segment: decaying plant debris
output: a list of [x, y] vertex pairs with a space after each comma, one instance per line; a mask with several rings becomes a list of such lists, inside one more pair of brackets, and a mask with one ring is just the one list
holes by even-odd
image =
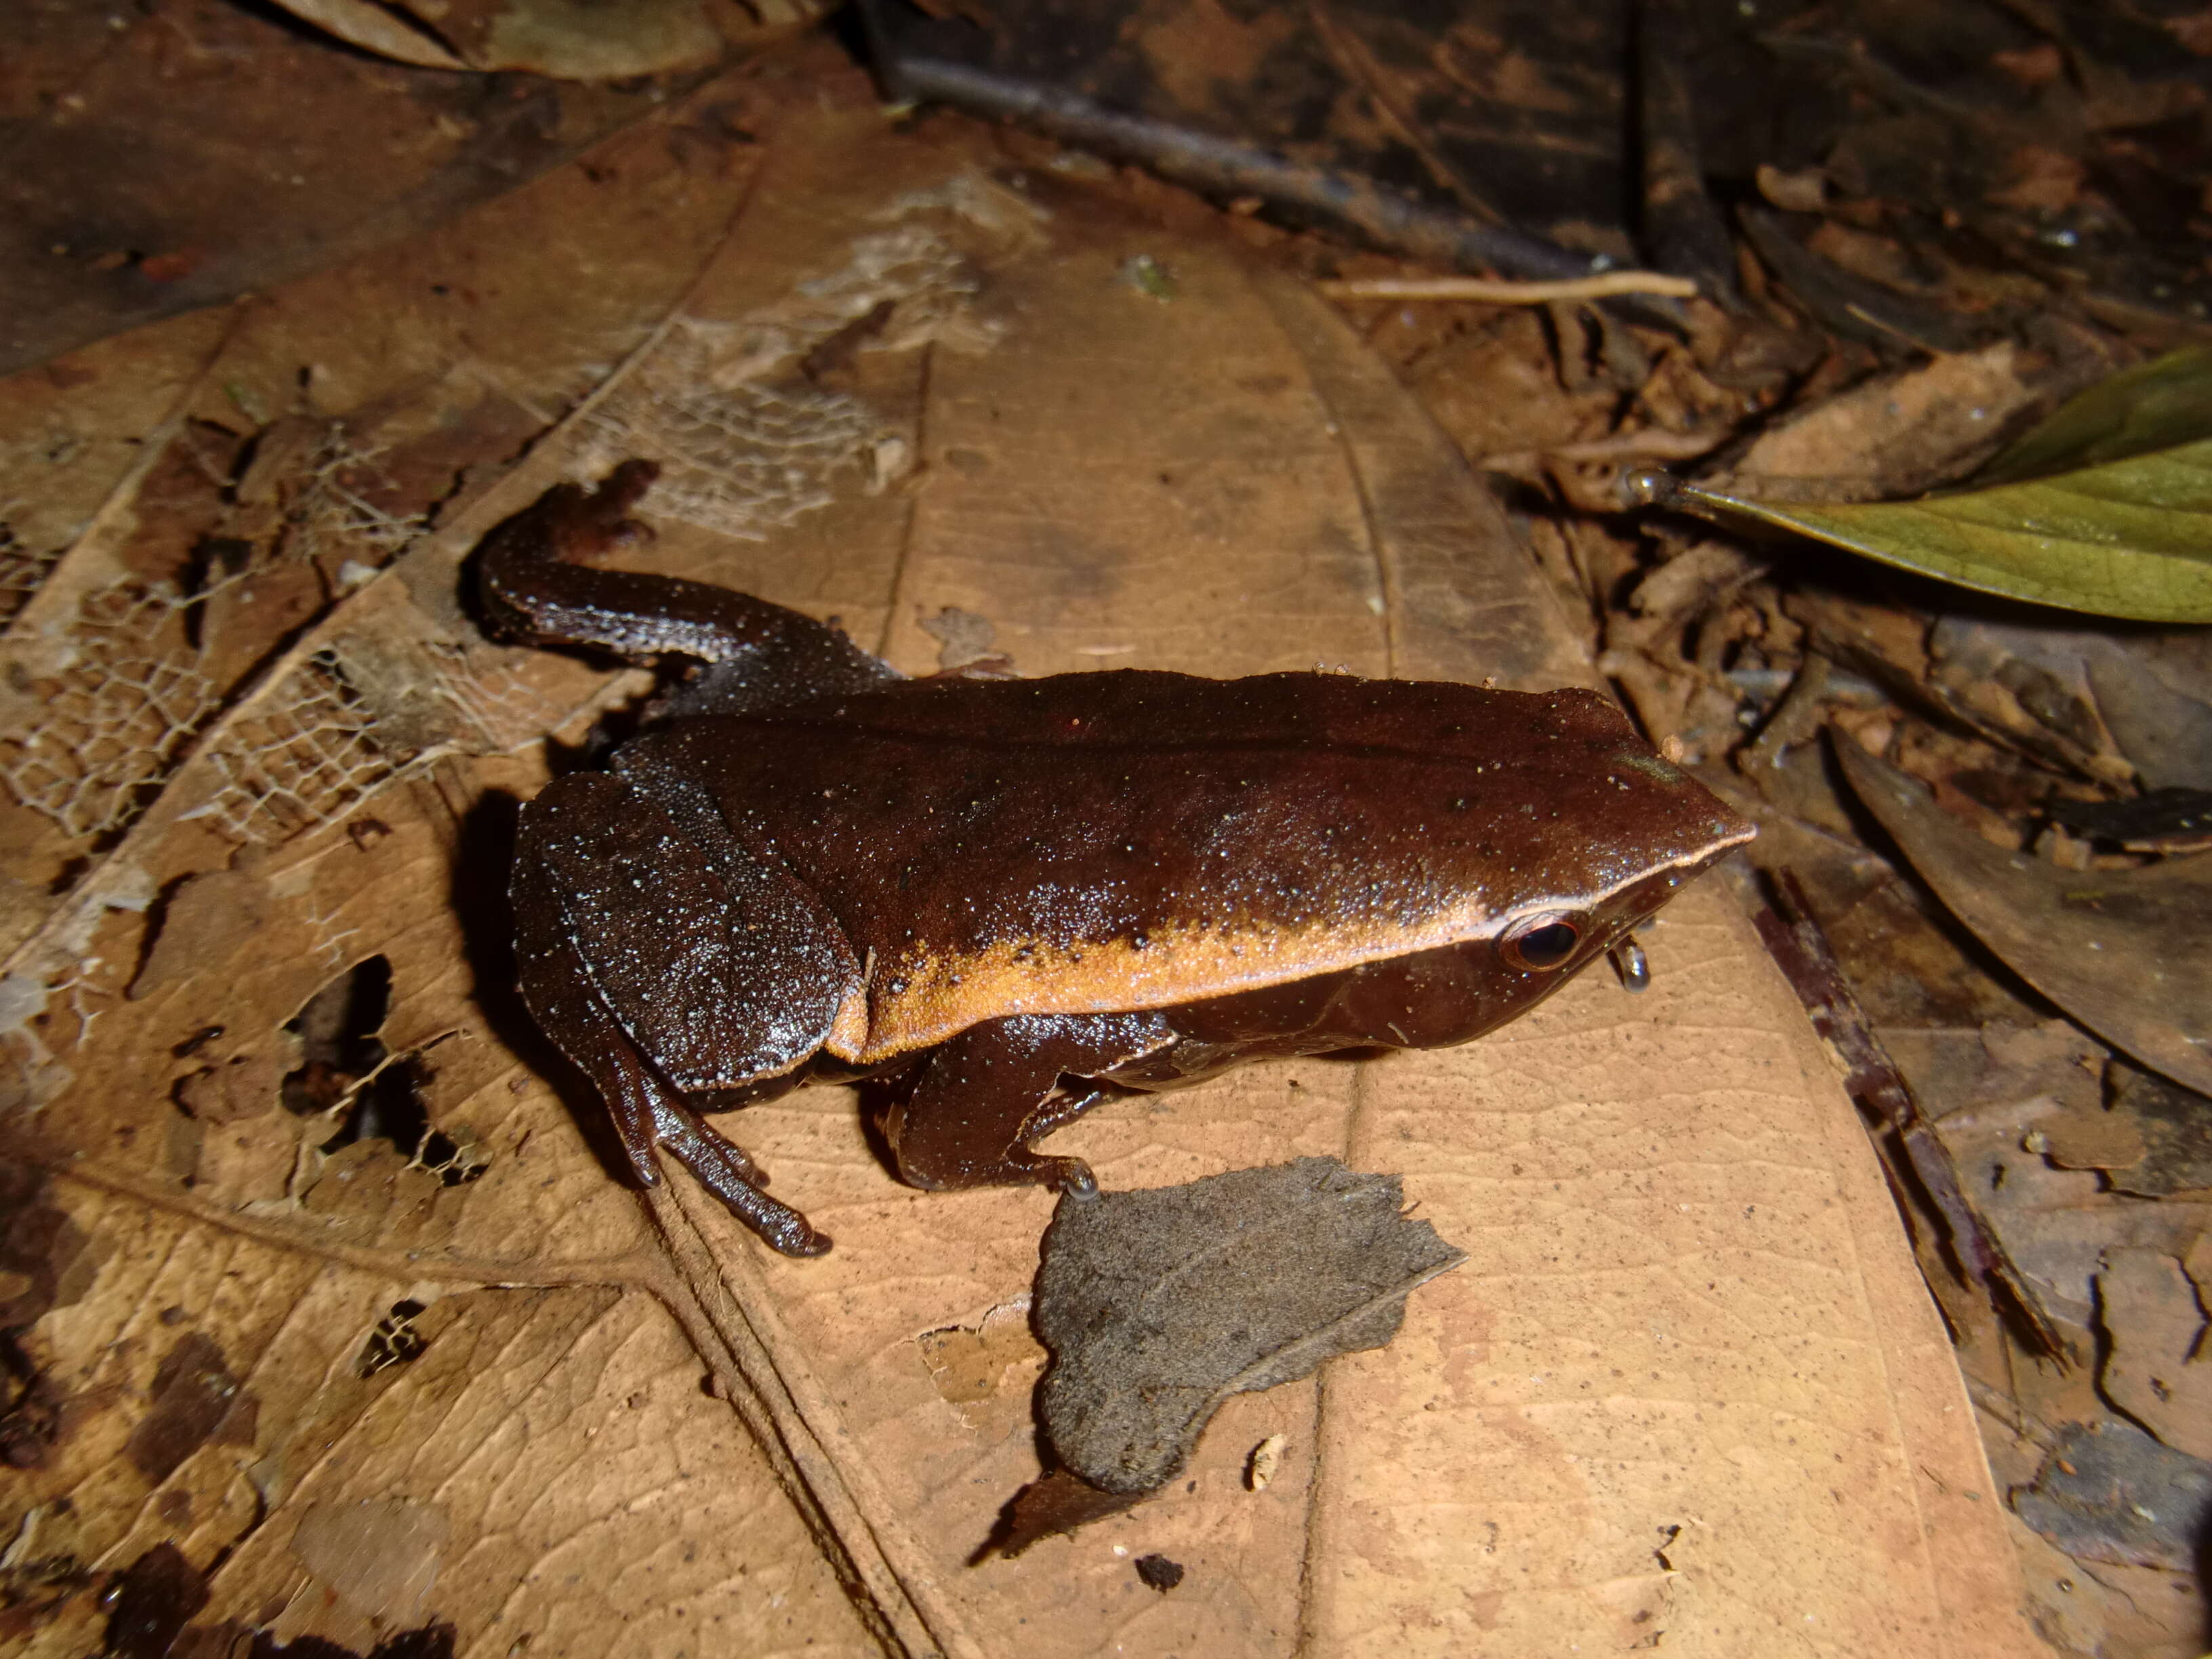
[[[2172, 1296], [2111, 1269], [2136, 1250], [2180, 1281], [2212, 1216], [2200, 1176], [2160, 1174], [2184, 1153], [2169, 1124], [2212, 1117], [2203, 1088], [2205, 993], [2191, 823], [2211, 763], [2202, 629], [2100, 629], [1853, 567], [1804, 543], [1736, 540], [1684, 520], [1640, 525], [1534, 510], [1535, 539], [1564, 585], [1588, 596], [1608, 672], [1652, 731], [1714, 780], [1728, 779], [1763, 831], [1752, 855], [1769, 880], [1794, 873], [1920, 1114], [1922, 1152], [1958, 1174], [1954, 1189], [1931, 1187], [1899, 1139], [1898, 1192], [1919, 1196], [1924, 1269], [1954, 1327], [2001, 1478], [2024, 1494], [2051, 1477], [2055, 1438], [2110, 1419], [2127, 1375], [2098, 1357], [2113, 1346], [2168, 1346], [2160, 1389], [2136, 1388], [2138, 1402], [2192, 1389], [2193, 1364], [2171, 1346]], [[1692, 468], [1771, 500], [1904, 496], [1972, 474], [2000, 427], [2017, 431], [2129, 346], [2085, 327], [2077, 364], [2012, 344], [1881, 369], [1838, 397], [1807, 386], [1750, 440]], [[2166, 1543], [2098, 1543], [2096, 1509], [2047, 1528], [2062, 1547], [2096, 1552], [2097, 1565], [2045, 1599], [2044, 1634], [2086, 1651], [2180, 1652], [2198, 1638], [2194, 1569], [2173, 1552], [2194, 1511], [2170, 1504]], [[1559, 499], [1603, 503], [1586, 437], [1567, 428], [1559, 454], [1500, 458]], [[2153, 1128], [2141, 1114], [2144, 1048], [2164, 1103]], [[2035, 1291], [2027, 1315], [2001, 1282], [2014, 1273]], [[1638, 465], [1631, 439], [1600, 463]], [[2058, 1579], [2031, 1565], [2031, 1588]], [[1975, 1236], [2001, 1247], [1978, 1258]]]
[[[1972, 1378], [2014, 1404], [1984, 1419], [1999, 1475], [2025, 1492], [2048, 1475], [2053, 1437], [2105, 1420], [2118, 1407], [2106, 1345], [2169, 1344], [2159, 1391], [2192, 1389], [2170, 1330], [2172, 1297], [2111, 1265], [2136, 1250], [2180, 1281], [2209, 1216], [2200, 1175], [2172, 1179], [2154, 1168], [2186, 1157], [2167, 1124], [2212, 1115], [2201, 1088], [2206, 1006], [2192, 818], [2211, 755], [2202, 629], [2100, 629], [2053, 613], [2032, 613], [1897, 578], [1883, 579], [1805, 544], [1728, 538], [1692, 522], [1559, 517], [1531, 504], [1539, 548], [1564, 584], [1585, 595], [1607, 647], [1601, 661], [1650, 730], [1730, 783], [1763, 830], [1753, 860], [1772, 878], [1793, 872], [1919, 1109], [1922, 1158], [1937, 1158], [1958, 1179], [1941, 1190], [1913, 1168], [1911, 1142], [1897, 1141], [1899, 1197], [1917, 1193], [1925, 1265]], [[2109, 337], [2075, 370], [2012, 343], [1914, 365], [1824, 399], [1811, 387], [1703, 475], [1785, 501], [1838, 495], [1902, 496], [1965, 476], [1991, 452], [1991, 425], [2017, 428], [2102, 366]], [[2111, 1651], [2184, 1651], [2199, 1616], [2191, 1568], [2173, 1551], [2193, 1522], [2174, 1504], [2164, 1544], [2106, 1542], [2090, 1576], [2111, 1593], [2092, 1607], [2075, 1602], [2045, 1613], [2043, 1628], [2060, 1641]], [[1532, 486], [1601, 505], [1605, 483], [1579, 456], [1612, 442], [1600, 465], [1633, 465], [1637, 447], [1571, 429], [1553, 455], [1502, 455]], [[2161, 1111], [2148, 1152], [2137, 1077], [2147, 1047], [2159, 1089], [2193, 1103]], [[2095, 1510], [2053, 1533], [2063, 1548], [2096, 1534]], [[2034, 1288], [2026, 1313], [2002, 1281]]]
[[[2200, 19], [2142, 14], [2089, 40], [2019, 8], [1854, 53], [1845, 14], [1777, 9], [1761, 45], [1835, 90], [1825, 142], [1736, 130], [1701, 166], [1740, 187], [1679, 244], [1710, 295], [1677, 313], [1347, 298], [1330, 320], [1309, 280], [1423, 274], [1015, 133], [940, 114], [886, 125], [857, 72], [817, 40], [690, 88], [592, 97], [516, 139], [493, 108], [446, 108], [546, 173], [460, 219], [338, 241], [349, 259], [222, 309], [186, 311], [161, 284], [232, 265], [78, 247], [115, 320], [170, 319], [107, 339], [76, 310], [0, 391], [0, 1036], [9, 1167], [0, 1170], [0, 1448], [23, 1493], [0, 1563], [0, 1631], [33, 1651], [210, 1652], [310, 1636], [364, 1654], [610, 1643], [981, 1652], [1004, 1630], [1228, 1654], [1420, 1625], [1434, 1538], [1494, 1602], [1498, 1651], [1533, 1651], [1569, 1628], [1625, 1646], [1700, 1629], [1702, 1586], [1778, 1571], [1858, 1650], [2014, 1652], [1989, 1512], [2006, 1510], [2039, 1634], [2063, 1652], [2149, 1657], [2199, 1651], [2212, 1171], [2195, 925], [2212, 758], [2212, 652], [2203, 628], [2123, 626], [1984, 600], [1822, 549], [1624, 507], [1621, 475], [1650, 465], [1772, 502], [1899, 500], [1961, 483], [2072, 396], [2202, 332], [2174, 246], [2200, 233], [2202, 90], [2145, 46], [2207, 50]], [[1028, 1304], [1042, 1195], [923, 1196], [893, 1187], [845, 1102], [760, 1108], [781, 1176], [848, 1214], [836, 1262], [799, 1284], [680, 1195], [623, 1193], [563, 1109], [513, 996], [498, 899], [510, 812], [643, 678], [486, 645], [455, 595], [475, 538], [550, 482], [645, 447], [677, 486], [651, 560], [813, 609], [917, 667], [996, 651], [1026, 672], [1144, 661], [1224, 673], [1340, 662], [1363, 672], [1571, 678], [1583, 644], [1650, 737], [1760, 823], [1749, 905], [1794, 882], [1910, 1112], [1875, 1125], [1978, 1413], [1988, 1462], [1882, 1392], [1928, 1358], [1878, 1263], [1836, 1290], [1859, 1200], [1785, 1079], [1795, 1061], [1716, 909], [1656, 930], [1657, 1013], [1621, 1014], [1595, 982], [1499, 1046], [1393, 1068], [1303, 1066], [1086, 1128], [1109, 1185], [1152, 1185], [1317, 1152], [1388, 1170], [1488, 1233], [1386, 1359], [1226, 1405], [1185, 1472], [1140, 1514], [969, 1570], [1002, 1498], [1036, 1474]], [[1454, 543], [1496, 514], [1406, 406], [1383, 362], [1500, 495], [1578, 641]], [[1796, 1530], [1780, 1421], [1838, 1433], [1834, 1511], [1917, 1517], [1913, 1536]], [[1405, 40], [1326, 11], [1334, 107], [1407, 109]], [[1778, 1473], [1774, 1525], [1683, 1505], [1667, 1480], [1729, 1480], [1720, 1434]], [[1786, 1365], [1697, 1370], [1717, 1345], [1769, 1353], [1808, 1329], [1856, 1333]], [[237, 18], [183, 7], [158, 26], [236, 48]], [[1582, 82], [1547, 118], [1622, 120], [1618, 99]], [[1646, 111], [1645, 142], [1679, 140], [1680, 88]]]

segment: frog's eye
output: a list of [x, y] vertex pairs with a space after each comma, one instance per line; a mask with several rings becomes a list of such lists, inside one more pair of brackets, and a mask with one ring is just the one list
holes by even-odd
[[1573, 955], [1582, 939], [1582, 931], [1573, 921], [1558, 915], [1539, 915], [1516, 925], [1500, 942], [1501, 953], [1510, 966], [1527, 970], [1545, 971], [1562, 967]]

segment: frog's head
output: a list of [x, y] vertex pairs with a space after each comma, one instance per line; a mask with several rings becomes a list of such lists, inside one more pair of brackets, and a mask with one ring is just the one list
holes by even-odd
[[[1372, 1019], [1382, 998], [1401, 1000], [1387, 1024], [1412, 1047], [1449, 1046], [1510, 1022], [1619, 945], [1697, 877], [1754, 836], [1754, 828], [1710, 790], [1643, 743], [1613, 705], [1586, 692], [1553, 693], [1522, 757], [1546, 757], [1544, 763], [1492, 769], [1482, 830], [1454, 842], [1456, 904], [1450, 939], [1376, 966], [1346, 993], [1364, 1005], [1354, 1018]], [[1423, 930], [1437, 928], [1443, 915], [1423, 916]]]
[[[1489, 882], [1490, 915], [1479, 936], [1508, 972], [1538, 976], [1566, 976], [1622, 942], [1698, 875], [1755, 836], [1755, 828], [1704, 786], [1630, 733], [1622, 720], [1618, 742], [1605, 747], [1590, 764], [1555, 783], [1559, 796], [1546, 808], [1552, 829], [1518, 848]], [[1601, 718], [1620, 719], [1607, 704]]]

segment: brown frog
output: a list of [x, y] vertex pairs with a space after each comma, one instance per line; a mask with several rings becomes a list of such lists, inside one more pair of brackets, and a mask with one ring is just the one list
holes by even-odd
[[604, 771], [559, 777], [523, 809], [512, 884], [523, 994], [539, 1025], [597, 1088], [638, 1179], [653, 1185], [665, 1150], [776, 1250], [813, 1255], [830, 1241], [764, 1190], [759, 1167], [704, 1121], [706, 1114], [775, 1097], [803, 1084], [890, 1077], [897, 1091], [884, 1127], [902, 1178], [924, 1188], [1035, 1182], [1095, 1191], [1088, 1166], [1030, 1145], [1117, 1092], [1186, 1087], [1250, 1060], [1381, 1046], [1419, 1048], [1464, 1043], [1523, 1012], [1610, 947], [1753, 830], [1638, 738], [1613, 703], [1581, 688], [1534, 693], [1296, 672], [1226, 681], [1143, 670], [1014, 678], [904, 678], [830, 626], [728, 589], [580, 563], [637, 533], [625, 517], [656, 471], [629, 461], [595, 492], [563, 484], [485, 540], [479, 594], [494, 628], [509, 638], [700, 664]]

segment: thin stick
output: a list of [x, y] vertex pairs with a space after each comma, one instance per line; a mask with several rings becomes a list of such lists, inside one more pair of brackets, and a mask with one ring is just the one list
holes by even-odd
[[1487, 470], [1506, 470], [1544, 459], [1571, 462], [1604, 462], [1634, 457], [1654, 456], [1667, 459], [1689, 459], [1708, 454], [1730, 435], [1726, 430], [1677, 433], [1653, 428], [1601, 438], [1515, 452], [1503, 452], [1481, 457], [1480, 465]]
[[1584, 301], [1631, 294], [1648, 294], [1675, 298], [1694, 297], [1700, 290], [1691, 279], [1644, 270], [1613, 270], [1572, 279], [1539, 281], [1514, 281], [1468, 277], [1359, 279], [1316, 283], [1319, 292], [1332, 299], [1374, 298], [1435, 301], [1468, 301], [1495, 304], [1530, 305], [1561, 301]]

